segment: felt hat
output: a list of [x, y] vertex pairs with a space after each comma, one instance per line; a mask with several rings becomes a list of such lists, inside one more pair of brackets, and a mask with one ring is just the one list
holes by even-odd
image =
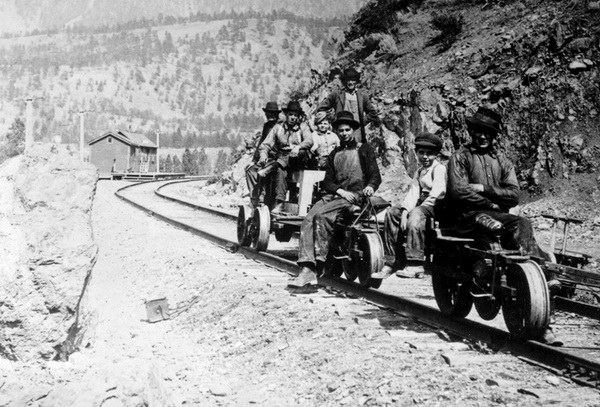
[[342, 72], [339, 67], [335, 67], [333, 68], [332, 68], [329, 74], [329, 80], [333, 80], [335, 77], [337, 75], [341, 77], [342, 73]]
[[278, 106], [277, 102], [273, 101], [269, 101], [268, 103], [267, 101], [266, 107], [262, 109], [265, 113], [269, 112], [278, 113], [281, 111]]
[[317, 125], [328, 118], [328, 116], [326, 112], [322, 111], [317, 113], [316, 114], [314, 117], [314, 124]]
[[299, 102], [297, 101], [290, 101], [287, 106], [288, 107], [282, 109], [284, 113], [295, 112], [301, 115], [303, 114], [303, 111]]
[[342, 124], [347, 124], [351, 126], [354, 130], [358, 129], [360, 126], [359, 122], [355, 120], [353, 115], [351, 112], [345, 111], [341, 111], [336, 114], [336, 115], [335, 119], [332, 124], [334, 128], [335, 129], [336, 129]]
[[469, 117], [466, 117], [466, 121], [469, 126], [482, 128], [490, 131], [496, 134], [501, 131], [501, 124], [502, 118], [500, 114], [488, 108], [480, 107], [474, 115]]
[[443, 143], [442, 139], [438, 136], [434, 134], [430, 133], [422, 133], [416, 137], [414, 142], [415, 148], [419, 147], [428, 148], [438, 152], [442, 149]]
[[343, 81], [352, 80], [357, 81], [355, 82], [360, 82], [360, 73], [353, 68], [348, 68], [344, 70], [342, 75], [341, 78]]

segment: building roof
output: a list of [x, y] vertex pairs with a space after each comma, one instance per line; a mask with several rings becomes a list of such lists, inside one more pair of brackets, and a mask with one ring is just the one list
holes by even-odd
[[138, 147], [157, 148], [157, 145], [151, 141], [144, 135], [139, 133], [135, 133], [120, 131], [116, 132], [110, 131], [88, 142], [88, 145], [91, 145], [109, 136], [111, 136], [119, 140], [128, 145]]

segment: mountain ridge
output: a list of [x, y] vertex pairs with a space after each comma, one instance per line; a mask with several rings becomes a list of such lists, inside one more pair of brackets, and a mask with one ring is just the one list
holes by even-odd
[[0, 6], [0, 19], [5, 23], [0, 28], [0, 33], [30, 32], [35, 30], [42, 31], [76, 26], [93, 27], [104, 25], [112, 25], [142, 19], [152, 19], [160, 16], [187, 17], [196, 13], [211, 14], [227, 13], [231, 12], [242, 13], [253, 11], [261, 13], [267, 13], [273, 10], [284, 10], [301, 16], [321, 18], [346, 17], [356, 12], [366, 1], [362, 0], [339, 0], [333, 3], [321, 0], [305, 0], [300, 8], [297, 1], [291, 0], [225, 0], [221, 1], [207, 0], [180, 1], [170, 0], [121, 0], [117, 9], [112, 0], [32, 0], [25, 2], [17, 0], [8, 0]]

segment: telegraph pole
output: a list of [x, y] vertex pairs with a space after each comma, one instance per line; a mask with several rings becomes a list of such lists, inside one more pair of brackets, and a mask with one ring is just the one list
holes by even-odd
[[156, 164], [157, 162], [156, 172], [157, 174], [160, 173], [160, 158], [159, 154], [160, 142], [160, 129], [157, 129], [156, 132], [156, 143], [157, 147], [156, 154]]
[[33, 99], [34, 98], [30, 97], [26, 99], [27, 104], [26, 105], [26, 112], [25, 135], [25, 149], [24, 154], [28, 156], [31, 152], [33, 145]]

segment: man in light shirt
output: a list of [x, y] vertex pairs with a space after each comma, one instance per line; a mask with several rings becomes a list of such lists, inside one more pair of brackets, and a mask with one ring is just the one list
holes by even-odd
[[[434, 217], [436, 203], [445, 197], [446, 189], [446, 167], [436, 159], [443, 145], [441, 138], [433, 134], [425, 133], [415, 137], [415, 150], [420, 164], [410, 189], [402, 204], [391, 207], [386, 214], [384, 230], [384, 242], [386, 253], [395, 258], [393, 264], [386, 264], [379, 273], [374, 274], [372, 278], [386, 278], [395, 273], [398, 277], [411, 278], [422, 278], [423, 274], [425, 235], [426, 224], [427, 220]], [[406, 241], [405, 257], [402, 252], [404, 239]]]
[[259, 148], [259, 158], [258, 165], [264, 167], [271, 157], [276, 162], [275, 177], [275, 197], [276, 201], [271, 213], [277, 214], [283, 211], [288, 187], [286, 179], [288, 171], [292, 170], [303, 169], [310, 160], [310, 150], [313, 144], [312, 133], [306, 123], [301, 120], [304, 118], [304, 113], [298, 101], [290, 101], [286, 108], [282, 109], [286, 117], [286, 121], [273, 127]]

